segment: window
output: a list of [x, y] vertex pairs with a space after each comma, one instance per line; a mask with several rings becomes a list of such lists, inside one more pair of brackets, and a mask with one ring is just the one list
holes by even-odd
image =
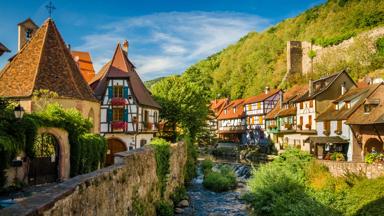
[[303, 125], [303, 116], [300, 116], [300, 125], [304, 126]]
[[342, 122], [343, 121], [339, 120], [337, 122], [337, 131], [340, 131], [341, 133], [342, 129]]
[[324, 130], [328, 131], [329, 133], [330, 131], [330, 121], [324, 121], [323, 125], [324, 123]]
[[257, 105], [257, 109], [261, 109], [261, 102], [258, 102]]
[[149, 119], [149, 113], [146, 109], [144, 112], [144, 122], [146, 123], [150, 122], [148, 121]]
[[364, 111], [365, 113], [369, 113], [378, 105], [373, 104], [365, 104], [364, 107]]
[[251, 124], [254, 124], [255, 117], [251, 117]]
[[113, 111], [113, 121], [123, 121], [123, 115], [124, 111], [123, 108], [114, 108]]
[[32, 36], [33, 30], [31, 29], [26, 29], [26, 39], [29, 40], [33, 37]]
[[310, 123], [308, 123], [310, 128], [309, 129], [312, 127], [312, 116], [310, 116], [312, 115], [308, 116], [308, 122]]
[[115, 85], [117, 86], [113, 86], [113, 97], [123, 97], [123, 86], [119, 85]]
[[224, 112], [224, 114], [227, 114], [227, 109], [225, 109]]
[[236, 113], [236, 107], [233, 108], [233, 113]]
[[157, 123], [158, 121], [158, 116], [157, 112], [154, 112], [154, 122]]
[[300, 109], [303, 109], [303, 102], [300, 102]]
[[251, 111], [252, 109], [252, 105], [250, 103], [248, 106], [248, 111]]
[[339, 104], [335, 104], [335, 110], [339, 110]]
[[259, 116], [259, 124], [263, 124], [263, 116]]
[[313, 100], [310, 100], [309, 103], [309, 107], [312, 108], [313, 108]]
[[147, 144], [147, 140], [143, 139], [141, 140], [140, 141], [140, 146], [142, 147]]

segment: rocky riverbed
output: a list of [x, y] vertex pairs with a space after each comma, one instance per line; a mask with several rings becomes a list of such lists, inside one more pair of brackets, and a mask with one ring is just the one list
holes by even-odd
[[190, 198], [189, 202], [189, 206], [185, 208], [180, 208], [176, 209], [177, 215], [184, 215], [207, 216], [244, 216], [249, 215], [246, 203], [240, 199], [241, 195], [247, 191], [245, 181], [250, 175], [250, 167], [247, 165], [235, 164], [231, 165], [235, 172], [238, 178], [238, 182], [236, 190], [231, 191], [218, 193], [210, 191], [204, 188], [202, 184], [203, 180], [203, 175], [200, 169], [198, 172], [198, 176], [194, 179], [192, 183], [188, 188], [188, 194]]

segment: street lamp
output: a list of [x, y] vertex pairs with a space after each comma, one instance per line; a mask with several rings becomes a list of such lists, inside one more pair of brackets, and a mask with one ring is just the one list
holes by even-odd
[[16, 119], [21, 119], [23, 117], [24, 113], [24, 109], [20, 104], [14, 108], [14, 114]]

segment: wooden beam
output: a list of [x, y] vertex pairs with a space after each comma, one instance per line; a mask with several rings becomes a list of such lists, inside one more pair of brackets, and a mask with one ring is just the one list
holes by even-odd
[[378, 137], [382, 144], [384, 143], [382, 138], [381, 137], [379, 132], [375, 125], [373, 125], [373, 127], [375, 131], [378, 136]]

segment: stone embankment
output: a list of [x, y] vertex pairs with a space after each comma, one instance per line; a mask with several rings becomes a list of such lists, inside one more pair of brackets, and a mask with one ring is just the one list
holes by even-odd
[[[94, 172], [72, 178], [61, 183], [48, 188], [37, 195], [29, 197], [24, 200], [18, 202], [11, 207], [0, 210], [0, 215], [16, 215], [20, 216], [27, 215], [128, 215], [156, 215], [155, 210], [155, 204], [160, 198], [158, 179], [156, 171], [155, 151], [149, 147], [128, 152], [118, 153], [115, 157], [115, 165], [98, 170]], [[186, 161], [186, 148], [183, 142], [171, 145], [170, 172], [164, 197], [168, 197], [173, 193], [174, 189], [184, 183], [184, 169]]]
[[353, 162], [348, 162], [330, 161], [318, 160], [317, 162], [327, 167], [333, 176], [342, 176], [346, 174], [347, 173], [352, 173], [360, 175], [365, 175], [370, 179], [379, 177], [384, 175], [384, 164], [372, 164]]

